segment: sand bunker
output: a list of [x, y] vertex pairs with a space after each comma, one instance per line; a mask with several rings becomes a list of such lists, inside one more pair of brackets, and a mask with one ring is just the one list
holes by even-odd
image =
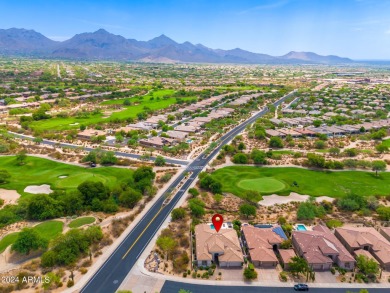
[[49, 194], [53, 192], [53, 190], [51, 190], [50, 185], [44, 184], [39, 186], [37, 185], [33, 185], [27, 186], [24, 190], [24, 192], [35, 194]]
[[62, 176], [58, 176], [59, 179], [67, 178], [69, 176], [63, 175]]
[[[301, 195], [297, 193], [293, 192], [291, 192], [289, 196], [281, 196], [274, 194], [273, 194], [269, 196], [263, 196], [263, 200], [259, 201], [258, 203], [263, 206], [271, 206], [277, 204], [284, 204], [292, 202], [303, 202], [307, 200], [310, 196], [308, 195]], [[332, 202], [334, 199], [330, 197], [324, 196], [320, 196], [322, 197], [317, 197], [316, 200], [317, 202], [321, 202], [325, 200], [328, 201]]]
[[19, 198], [20, 196], [17, 191], [13, 190], [1, 189], [0, 187], [0, 198], [4, 200], [4, 206], [8, 204], [15, 204]]

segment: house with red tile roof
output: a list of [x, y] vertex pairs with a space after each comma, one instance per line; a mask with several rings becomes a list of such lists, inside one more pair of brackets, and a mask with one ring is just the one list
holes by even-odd
[[208, 224], [200, 224], [195, 227], [196, 251], [196, 261], [198, 266], [209, 266], [213, 263], [219, 264], [220, 267], [241, 267], [244, 261], [241, 246], [238, 238], [237, 233], [234, 229], [228, 228], [222, 229], [218, 232]]
[[335, 264], [344, 269], [351, 270], [355, 267], [355, 259], [330, 230], [326, 226], [318, 225], [311, 230], [303, 231], [293, 231], [292, 238], [293, 245], [296, 251], [299, 256], [305, 258], [309, 265], [315, 270], [328, 270]]
[[281, 243], [285, 240], [279, 235], [275, 232], [273, 227], [269, 228], [259, 228], [251, 226], [242, 226], [242, 236], [244, 244], [248, 249], [250, 259], [255, 266], [260, 267], [274, 267], [278, 264], [278, 260], [275, 251], [279, 248]]
[[343, 243], [350, 253], [357, 255], [364, 255], [370, 258], [375, 258], [384, 270], [390, 271], [390, 242], [373, 227], [348, 227], [344, 228], [337, 228], [335, 231], [335, 236]]

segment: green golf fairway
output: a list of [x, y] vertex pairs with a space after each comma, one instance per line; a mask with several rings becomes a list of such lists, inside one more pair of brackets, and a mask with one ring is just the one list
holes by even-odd
[[[0, 156], [0, 168], [8, 171], [11, 176], [8, 182], [1, 185], [1, 187], [6, 189], [15, 190], [23, 196], [32, 194], [25, 193], [24, 190], [28, 185], [34, 185], [49, 184], [53, 190], [57, 189], [68, 190], [75, 190], [82, 183], [87, 180], [95, 181], [99, 181], [111, 188], [119, 184], [123, 180], [132, 176], [133, 170], [122, 168], [109, 167], [87, 168], [58, 162], [36, 157], [28, 156], [26, 160], [26, 164], [21, 166], [17, 164], [15, 156]], [[59, 178], [59, 176], [68, 176], [65, 178]]]
[[82, 217], [77, 219], [76, 219], [70, 222], [68, 226], [71, 228], [78, 228], [84, 225], [90, 224], [95, 222], [96, 219], [93, 217]]
[[272, 178], [259, 178], [255, 179], [247, 179], [239, 181], [237, 185], [241, 188], [248, 190], [253, 190], [258, 191], [261, 193], [270, 193], [279, 191], [284, 189], [286, 186], [284, 183], [276, 179]]
[[275, 193], [282, 195], [288, 195], [292, 192], [314, 196], [327, 196], [339, 198], [351, 193], [359, 194], [363, 196], [378, 195], [389, 195], [390, 172], [383, 172], [376, 176], [374, 172], [362, 171], [342, 171], [338, 172], [326, 170], [312, 170], [290, 167], [263, 167], [241, 166], [231, 166], [219, 169], [213, 172], [211, 176], [218, 181], [222, 183], [222, 191], [231, 193], [239, 197], [246, 198], [248, 189], [258, 191], [263, 195]]

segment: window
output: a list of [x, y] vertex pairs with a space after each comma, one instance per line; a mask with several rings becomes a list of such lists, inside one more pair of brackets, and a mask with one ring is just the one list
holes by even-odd
[[348, 268], [350, 268], [350, 263], [348, 261], [346, 264], [345, 262], [345, 267]]

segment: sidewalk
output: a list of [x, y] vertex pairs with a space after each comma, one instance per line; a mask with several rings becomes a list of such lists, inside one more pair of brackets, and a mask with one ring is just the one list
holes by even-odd
[[153, 200], [146, 204], [145, 208], [143, 210], [134, 220], [127, 228], [109, 247], [96, 261], [89, 269], [87, 273], [81, 277], [81, 279], [72, 287], [63, 291], [63, 292], [68, 293], [75, 292], [79, 292], [93, 276], [100, 268], [104, 264], [106, 260], [110, 258], [113, 253], [120, 245], [123, 241], [128, 235], [138, 224], [148, 211], [164, 193], [167, 187], [169, 187], [172, 182], [174, 182], [184, 169], [186, 167], [178, 168], [178, 171], [165, 186], [165, 188], [159, 190]]
[[[143, 264], [144, 259], [140, 259], [131, 271], [129, 275], [120, 286], [120, 290], [131, 290], [135, 293], [152, 292], [159, 292], [163, 286], [164, 282], [167, 280], [182, 283], [216, 286], [245, 286], [268, 287], [287, 287], [291, 288], [296, 282], [291, 282], [250, 281], [232, 281], [224, 280], [220, 281], [188, 278], [164, 275], [147, 271], [144, 267]], [[368, 289], [373, 288], [390, 288], [388, 283], [373, 284], [357, 283], [308, 283], [311, 288], [345, 288], [346, 290], [351, 289], [361, 289], [363, 286]]]
[[[137, 262], [132, 269], [128, 274], [119, 287], [119, 290], [130, 290], [134, 293], [155, 292], [160, 292], [162, 287], [166, 281], [165, 275], [155, 274], [151, 273], [144, 268], [144, 263], [154, 246], [159, 235], [162, 230], [166, 228], [171, 220], [171, 216], [168, 216], [142, 253]], [[187, 196], [183, 195], [177, 203], [174, 208], [180, 207], [186, 200]], [[195, 179], [188, 189], [194, 187], [197, 181]], [[154, 275], [158, 276], [156, 279]]]

